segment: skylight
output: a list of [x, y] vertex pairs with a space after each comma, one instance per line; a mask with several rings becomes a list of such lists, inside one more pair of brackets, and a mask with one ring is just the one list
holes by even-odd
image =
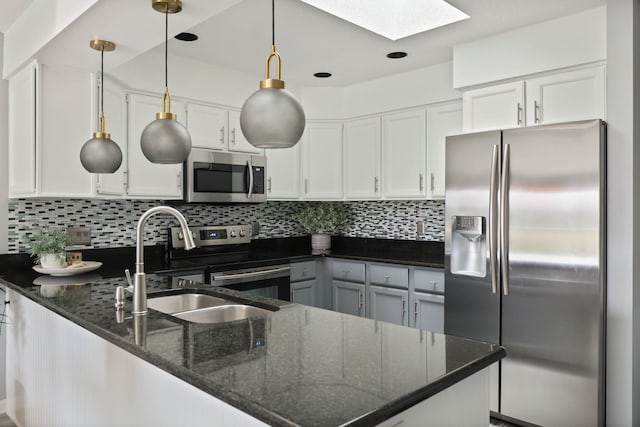
[[304, 2], [347, 21], [392, 40], [396, 40], [439, 27], [468, 18], [469, 16], [443, 0], [301, 0]]

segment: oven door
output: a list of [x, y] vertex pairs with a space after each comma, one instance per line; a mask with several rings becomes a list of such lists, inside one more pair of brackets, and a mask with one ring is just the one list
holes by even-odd
[[257, 295], [286, 301], [290, 301], [290, 269], [289, 265], [268, 266], [229, 271], [213, 272], [210, 276], [210, 281], [211, 285], [224, 287]]
[[266, 158], [262, 156], [255, 156], [246, 154], [226, 153], [200, 149], [193, 149], [185, 163], [185, 202], [207, 202], [211, 203], [228, 202], [255, 203], [266, 202], [265, 182], [266, 176]]

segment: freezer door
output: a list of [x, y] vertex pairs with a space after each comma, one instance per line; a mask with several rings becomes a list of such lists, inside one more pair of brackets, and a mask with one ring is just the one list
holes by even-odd
[[597, 120], [503, 131], [503, 147], [508, 208], [503, 219], [507, 234], [504, 248], [508, 264], [508, 277], [503, 276], [503, 291], [509, 291], [502, 299], [502, 343], [508, 355], [502, 362], [501, 391], [501, 414], [543, 426], [590, 426], [603, 425], [602, 396], [602, 370], [604, 335], [604, 169], [604, 124]]
[[496, 287], [499, 279], [497, 269], [491, 267], [490, 249], [496, 249], [497, 241], [491, 239], [491, 232], [496, 231], [497, 205], [490, 209], [491, 201], [498, 202], [491, 195], [493, 165], [494, 178], [493, 195], [497, 198], [497, 177], [500, 167], [500, 153], [501, 135], [500, 130], [446, 137], [445, 243], [445, 333], [499, 344], [500, 322], [500, 295], [497, 288], [492, 292], [492, 278]]

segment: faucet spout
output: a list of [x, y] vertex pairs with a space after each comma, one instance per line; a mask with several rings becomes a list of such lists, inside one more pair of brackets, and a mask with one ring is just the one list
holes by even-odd
[[191, 230], [189, 228], [186, 220], [182, 214], [177, 209], [166, 206], [158, 206], [150, 209], [143, 213], [138, 221], [136, 233], [136, 272], [134, 276], [133, 293], [133, 315], [143, 315], [147, 313], [146, 282], [146, 276], [144, 272], [144, 226], [149, 218], [157, 214], [163, 213], [172, 215], [178, 220], [184, 236], [186, 250], [190, 250], [196, 247]]

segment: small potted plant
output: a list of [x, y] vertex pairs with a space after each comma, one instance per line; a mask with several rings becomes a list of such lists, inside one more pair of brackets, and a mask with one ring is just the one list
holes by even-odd
[[60, 268], [66, 266], [66, 254], [65, 249], [70, 243], [69, 239], [65, 230], [58, 228], [52, 228], [50, 229], [39, 229], [28, 242], [29, 246], [28, 252], [36, 259], [36, 263], [41, 264], [43, 268]]
[[302, 225], [306, 231], [312, 234], [312, 249], [314, 253], [319, 253], [329, 251], [331, 244], [331, 233], [336, 231], [337, 229], [346, 224], [347, 220], [346, 214], [340, 205], [332, 203], [321, 203], [317, 204], [312, 204], [293, 214], [292, 217]]

